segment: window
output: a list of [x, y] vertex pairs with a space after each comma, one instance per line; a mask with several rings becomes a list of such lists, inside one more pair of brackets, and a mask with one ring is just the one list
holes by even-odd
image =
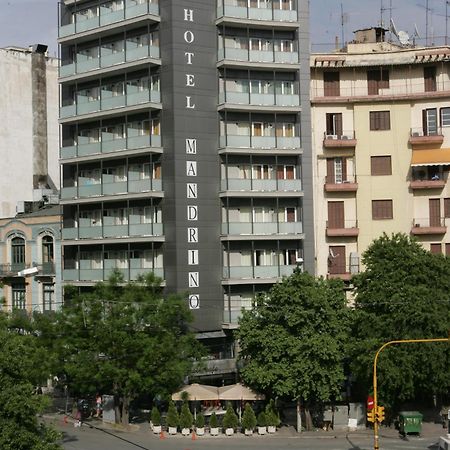
[[444, 198], [444, 217], [446, 218], [450, 218], [450, 198]]
[[448, 243], [446, 243], [445, 246], [445, 254], [446, 256], [450, 256], [450, 244]]
[[380, 89], [384, 89], [389, 88], [389, 71], [386, 69], [377, 69], [373, 70], [369, 70], [367, 73], [368, 87], [368, 95], [378, 95]]
[[47, 271], [52, 270], [53, 266], [54, 258], [54, 252], [53, 237], [47, 235], [42, 237], [42, 261], [44, 273], [50, 273]]
[[331, 184], [340, 184], [347, 181], [347, 159], [342, 157], [337, 157], [333, 158], [327, 158], [327, 172], [326, 183]]
[[26, 292], [25, 283], [14, 283], [11, 285], [12, 293], [12, 308], [15, 309], [25, 309], [26, 297]]
[[328, 272], [331, 274], [346, 274], [346, 250], [345, 246], [329, 246], [328, 263]]
[[423, 133], [424, 136], [434, 135], [438, 134], [437, 108], [432, 108], [430, 109], [426, 109], [422, 111]]
[[339, 72], [324, 72], [324, 96], [340, 96], [340, 76]]
[[428, 66], [430, 67], [424, 67], [424, 88], [425, 92], [432, 92], [437, 90], [436, 81], [436, 67], [432, 66]]
[[372, 156], [371, 159], [371, 175], [392, 175], [391, 160], [391, 156]]
[[374, 131], [385, 130], [390, 130], [390, 111], [371, 111], [370, 114], [370, 130]]
[[342, 117], [342, 113], [326, 113], [326, 135], [328, 136], [332, 135], [331, 136], [339, 138], [343, 134]]
[[393, 219], [393, 204], [392, 200], [372, 200], [372, 220]]
[[441, 126], [450, 126], [450, 107], [445, 107], [440, 109], [441, 122]]
[[43, 291], [42, 300], [43, 298], [43, 311], [50, 311], [53, 309], [54, 303], [54, 284], [52, 283], [43, 283], [42, 287]]
[[18, 271], [24, 269], [25, 259], [25, 240], [20, 237], [14, 237], [11, 241], [11, 255], [12, 271]]
[[434, 254], [441, 254], [442, 252], [442, 248], [440, 243], [434, 243], [430, 244], [430, 252]]

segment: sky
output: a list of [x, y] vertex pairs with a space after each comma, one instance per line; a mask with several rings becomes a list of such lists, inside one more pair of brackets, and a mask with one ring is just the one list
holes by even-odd
[[[379, 24], [381, 16], [380, 12], [381, 7], [385, 8], [384, 15], [384, 21], [388, 25], [390, 14], [389, 8], [392, 4], [392, 16], [398, 30], [403, 30], [413, 35], [415, 23], [421, 38], [416, 42], [425, 44], [426, 28], [426, 5], [428, 1], [429, 43], [443, 43], [445, 34], [445, 5], [447, 0], [310, 0], [311, 30], [312, 51], [317, 52], [330, 50], [333, 46], [337, 35], [340, 42], [342, 34], [341, 17], [341, 3], [343, 8], [344, 24], [344, 41], [352, 40], [352, 31], [357, 29]], [[0, 48], [11, 45], [26, 47], [33, 44], [42, 43], [49, 46], [49, 56], [57, 56], [57, 0], [0, 0]], [[161, 0], [162, 5], [166, 0]], [[448, 9], [450, 15], [450, 5]]]

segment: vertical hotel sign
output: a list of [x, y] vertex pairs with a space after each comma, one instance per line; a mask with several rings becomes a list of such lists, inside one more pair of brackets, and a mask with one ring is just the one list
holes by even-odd
[[[189, 292], [189, 309], [200, 309], [200, 296], [198, 292], [200, 285], [200, 280], [198, 268], [200, 256], [198, 247], [199, 241], [199, 232], [196, 223], [199, 219], [198, 190], [198, 186], [197, 179], [198, 175], [197, 152], [197, 140], [196, 136], [185, 136], [186, 170], [187, 221], [188, 225], [187, 232], [187, 240], [188, 244], [187, 259], [189, 269], [187, 274], [188, 278], [186, 281]], [[190, 69], [194, 67], [195, 53], [192, 48], [196, 37], [193, 32], [187, 28], [184, 32], [183, 37], [185, 46], [184, 56], [187, 69], [185, 76], [186, 100], [185, 107], [187, 111], [195, 112], [196, 106], [193, 98], [193, 94], [196, 84], [195, 75]], [[184, 21], [187, 25], [194, 22], [194, 9], [183, 9]]]

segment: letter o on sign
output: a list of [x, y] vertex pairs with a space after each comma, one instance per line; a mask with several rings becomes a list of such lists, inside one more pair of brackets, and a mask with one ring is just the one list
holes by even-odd
[[185, 42], [191, 44], [194, 40], [194, 35], [192, 31], [189, 30], [184, 33], [184, 38]]
[[199, 295], [190, 295], [189, 298], [189, 308], [192, 309], [198, 309], [200, 308], [200, 304]]

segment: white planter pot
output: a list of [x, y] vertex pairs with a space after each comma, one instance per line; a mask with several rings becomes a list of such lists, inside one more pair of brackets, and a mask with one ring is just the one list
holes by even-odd
[[168, 429], [168, 433], [171, 435], [173, 435], [177, 434], [177, 427], [170, 427], [169, 425]]
[[190, 433], [190, 428], [182, 428], [181, 432], [183, 436], [188, 436]]
[[245, 434], [246, 436], [250, 436], [253, 435], [253, 431], [252, 429], [248, 430], [250, 429], [245, 429]]
[[266, 427], [262, 427], [258, 426], [258, 434], [261, 435], [265, 435], [267, 430], [267, 428]]
[[205, 428], [203, 427], [197, 427], [196, 430], [196, 434], [199, 436], [203, 436], [205, 433]]
[[276, 433], [276, 426], [269, 426], [267, 427], [267, 431], [269, 434], [273, 434]]
[[162, 430], [162, 426], [160, 425], [156, 426], [155, 424], [153, 427], [153, 433], [158, 434], [160, 434]]
[[217, 427], [213, 428], [210, 428], [210, 435], [213, 436], [218, 436], [219, 434], [219, 428]]
[[230, 436], [234, 434], [234, 429], [232, 428], [226, 428], [225, 432], [227, 436]]

